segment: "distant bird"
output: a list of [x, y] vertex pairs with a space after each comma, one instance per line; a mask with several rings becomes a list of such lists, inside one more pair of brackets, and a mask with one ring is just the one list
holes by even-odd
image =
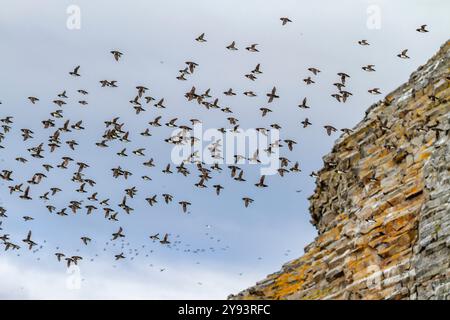
[[88, 245], [89, 242], [91, 242], [91, 238], [84, 236], [80, 238], [85, 245]]
[[260, 108], [260, 110], [262, 113], [262, 117], [266, 116], [268, 114], [266, 113], [272, 112], [272, 110], [267, 108]]
[[157, 204], [156, 195], [152, 196], [154, 197], [150, 197], [146, 198], [146, 201], [150, 204], [148, 205], [153, 206], [156, 202]]
[[381, 94], [380, 89], [378, 88], [371, 88], [373, 89], [369, 89], [368, 92], [372, 94]]
[[159, 233], [158, 233], [154, 235], [151, 235], [150, 238], [152, 240], [159, 240]]
[[256, 74], [260, 74], [264, 73], [260, 70], [260, 65], [259, 63], [255, 66], [254, 70], [250, 71], [253, 73]]
[[246, 51], [247, 50], [251, 52], [259, 52], [259, 50], [255, 47], [259, 44], [251, 44], [250, 46], [246, 47]]
[[347, 128], [343, 128], [340, 130], [346, 134], [349, 134], [353, 132], [353, 130]]
[[302, 103], [298, 105], [299, 108], [303, 108], [305, 109], [310, 108], [307, 104], [307, 98], [305, 97], [302, 101]]
[[426, 25], [421, 25], [420, 27], [416, 29], [416, 31], [422, 33], [426, 33], [430, 31], [426, 29], [427, 25], [425, 24]]
[[309, 120], [308, 118], [304, 118], [306, 119], [301, 122], [303, 124], [303, 128], [305, 128], [312, 124]]
[[116, 61], [120, 61], [118, 60], [122, 57], [123, 53], [119, 52], [121, 51], [114, 50], [110, 52], [113, 56]]
[[291, 172], [301, 172], [300, 166], [298, 162], [296, 162], [290, 169]]
[[339, 94], [332, 94], [331, 96], [335, 98], [338, 102], [342, 102], [342, 96]]
[[308, 77], [302, 80], [308, 85], [315, 83], [315, 81], [310, 78], [312, 77], [308, 76]]
[[289, 22], [292, 22], [289, 18], [285, 17], [281, 17], [280, 19], [282, 22], [283, 27], [285, 25]]
[[182, 207], [183, 212], [186, 213], [187, 209], [187, 206], [191, 205], [191, 203], [186, 201], [180, 201], [179, 203]]
[[198, 64], [194, 62], [190, 61], [187, 61], [185, 62], [189, 69], [189, 73], [190, 71], [191, 75], [194, 71], [197, 66], [198, 68]]
[[280, 97], [277, 95], [276, 94], [276, 87], [273, 87], [270, 93], [266, 94], [267, 97], [269, 97], [268, 102], [269, 103], [270, 103], [275, 99]]
[[247, 208], [251, 202], [252, 203], [254, 201], [253, 199], [246, 197], [242, 198], [242, 199], [244, 202], [244, 206]]
[[312, 67], [308, 68], [308, 70], [314, 74], [315, 75], [316, 75], [321, 72], [319, 69]]
[[[0, 149], [5, 149], [0, 177], [8, 203], [30, 201], [34, 211], [11, 214], [0, 205], [0, 230], [6, 229], [8, 217], [30, 226], [43, 222], [38, 210], [43, 209], [55, 219], [70, 219], [69, 224], [78, 219], [104, 219], [113, 224], [122, 219], [128, 221], [136, 210], [138, 220], [147, 215], [153, 224], [179, 230], [177, 225], [163, 223], [161, 214], [179, 205], [184, 213], [188, 213], [194, 203], [187, 199], [191, 189], [207, 202], [209, 197], [220, 196], [225, 184], [228, 191], [221, 203], [212, 204], [211, 209], [217, 211], [217, 206], [226, 205], [239, 190], [238, 183], [250, 193], [252, 188], [268, 188], [265, 174], [254, 178], [247, 170], [246, 163], [264, 165], [263, 156], [274, 156], [278, 166], [274, 180], [301, 173], [300, 160], [294, 149], [297, 143], [294, 139], [278, 138], [249, 152], [237, 150], [230, 155], [233, 163], [223, 167], [224, 138], [215, 137], [204, 151], [209, 153], [214, 163], [204, 160], [202, 141], [194, 132], [217, 109], [228, 115], [219, 118], [232, 128], [221, 127], [213, 131], [218, 134], [241, 133], [248, 124], [248, 119], [256, 121], [253, 125], [258, 133], [271, 138], [286, 124], [281, 121], [284, 112], [289, 112], [289, 101], [280, 100], [285, 104], [273, 108], [272, 103], [281, 97], [274, 84], [270, 92], [258, 91], [259, 86], [251, 86], [257, 81], [271, 84], [270, 77], [277, 73], [273, 66], [261, 64], [251, 58], [233, 54], [233, 61], [214, 61], [226, 71], [247, 62], [247, 66], [236, 74], [253, 82], [244, 81], [246, 87], [240, 87], [239, 82], [233, 82], [234, 89], [219, 88], [200, 79], [204, 70], [195, 61], [184, 61], [177, 69], [176, 79], [197, 85], [180, 86], [186, 100], [194, 109], [186, 109], [175, 100], [171, 91], [165, 91], [167, 99], [151, 91], [161, 89], [157, 81], [151, 84], [137, 83], [121, 91], [130, 94], [125, 102], [128, 107], [120, 110], [111, 105], [102, 114], [112, 118], [101, 120], [89, 117], [89, 105], [114, 102], [119, 103], [118, 96], [106, 97], [110, 88], [117, 88], [123, 79], [87, 79], [82, 88], [77, 85], [58, 89], [50, 96], [32, 92], [35, 96], [24, 95], [13, 108], [20, 108], [20, 101], [44, 108], [33, 108], [30, 119], [17, 121], [11, 116], [0, 117]], [[222, 241], [209, 224], [205, 239], [199, 238], [190, 243], [181, 240], [181, 236], [163, 232], [149, 235], [152, 244], [145, 244], [136, 248], [126, 241], [123, 227], [114, 226], [112, 236], [103, 249], [107, 253], [109, 244], [117, 249], [111, 255], [115, 261], [127, 258], [131, 261], [157, 241], [172, 251], [199, 254], [227, 250], [229, 246], [219, 247], [212, 244]], [[357, 93], [349, 90], [350, 75], [340, 71], [328, 94], [339, 103], [344, 103]], [[165, 162], [159, 143], [190, 148], [178, 165]], [[38, 260], [44, 257], [46, 241], [36, 244], [31, 229], [22, 241]], [[339, 179], [346, 179], [355, 173], [349, 167], [336, 160], [324, 160], [326, 169], [332, 169]], [[316, 83], [322, 72], [318, 67], [307, 67], [305, 74], [296, 81], [310, 85]], [[56, 246], [56, 259], [69, 267], [84, 259], [80, 256], [61, 252]], [[382, 147], [390, 151], [397, 150], [396, 163], [409, 154], [399, 149], [394, 137], [382, 142]], [[83, 247], [91, 244], [95, 239], [81, 234], [70, 240], [68, 232], [65, 238], [51, 240], [77, 243]], [[22, 249], [9, 238], [23, 238], [1, 233], [0, 241], [5, 251]], [[363, 187], [367, 182], [380, 185], [383, 175], [375, 168], [371, 168], [371, 174], [359, 182]], [[430, 124], [427, 118], [419, 124], [418, 131], [444, 131], [439, 124]], [[383, 133], [389, 132], [393, 125], [381, 114], [378, 118], [377, 128]], [[424, 96], [431, 103], [444, 103], [447, 99], [432, 90]], [[314, 97], [303, 95], [298, 107], [302, 109], [313, 108], [309, 104]], [[238, 105], [249, 101], [236, 93], [253, 98], [260, 105], [249, 108]], [[117, 62], [123, 58], [123, 52], [113, 50], [105, 55]], [[230, 83], [227, 72], [212, 75], [213, 80]], [[178, 218], [189, 225], [199, 221], [192, 215], [183, 215]], [[377, 71], [374, 64], [354, 66], [366, 72]], [[319, 191], [331, 187], [326, 180], [316, 179]], [[245, 208], [259, 199], [240, 196]], [[247, 52], [258, 53], [259, 44], [253, 43], [244, 48]], [[333, 126], [321, 124], [329, 137], [338, 130]], [[263, 198], [262, 207], [272, 200], [260, 189], [258, 197]], [[344, 140], [354, 132], [351, 128], [341, 128]], [[81, 77], [80, 65], [68, 73], [74, 77]], [[194, 39], [199, 43], [207, 42], [205, 32]], [[239, 49], [233, 40], [225, 49], [232, 51]], [[396, 57], [409, 60], [407, 48]], [[267, 123], [260, 118], [273, 115], [278, 119]], [[358, 146], [348, 145], [343, 148], [349, 152], [357, 151]], [[300, 124], [305, 128], [313, 125], [307, 117]], [[367, 90], [372, 95], [382, 94], [378, 87]], [[281, 17], [282, 27], [292, 22], [288, 17]], [[421, 33], [429, 32], [426, 24], [415, 30]], [[86, 85], [90, 83], [99, 86], [100, 94]], [[368, 39], [356, 41], [361, 46], [369, 46]], [[116, 191], [107, 199], [108, 185]], [[317, 179], [320, 173], [312, 171], [309, 175]], [[235, 97], [235, 107], [230, 107], [231, 97]], [[277, 183], [277, 187], [288, 187], [288, 183]], [[371, 217], [364, 220], [369, 223], [377, 223]], [[313, 117], [308, 110], [302, 110], [309, 117]], [[252, 184], [245, 184], [246, 180], [256, 180]], [[142, 199], [149, 204], [142, 208]], [[387, 106], [391, 103], [386, 100], [381, 103]], [[297, 186], [293, 191], [301, 193]], [[151, 114], [148, 121], [145, 113]], [[157, 267], [162, 272], [167, 268]], [[146, 257], [154, 250], [148, 250]]]
[[61, 261], [62, 258], [66, 256], [62, 253], [55, 253], [56, 258], [57, 256], [58, 261]]
[[31, 240], [32, 233], [33, 232], [29, 231], [26, 238], [22, 240], [25, 243], [29, 246], [29, 249], [30, 251], [33, 247], [37, 245], [37, 243], [35, 243], [35, 242]]
[[163, 170], [161, 171], [164, 173], [169, 174], [173, 173], [170, 169], [170, 164], [171, 163], [167, 164], [166, 168]]
[[164, 101], [164, 98], [161, 99], [157, 102], [159, 103], [154, 104], [155, 107], [160, 108], [167, 108], [163, 105]]
[[397, 57], [404, 59], [407, 59], [411, 58], [407, 55], [408, 49], [404, 49], [400, 54], [397, 54]]
[[328, 136], [332, 135], [330, 134], [332, 133], [337, 131], [338, 130], [334, 127], [330, 125], [325, 125], [324, 127], [326, 130]]
[[364, 39], [363, 40], [359, 40], [358, 43], [359, 44], [363, 46], [365, 46], [369, 45], [368, 41]]
[[172, 195], [168, 194], [162, 194], [162, 195], [164, 198], [166, 204], [168, 204], [172, 201], [173, 197]]
[[265, 184], [264, 183], [265, 177], [263, 174], [260, 178], [259, 182], [254, 185], [257, 187], [261, 187], [263, 188], [268, 186]]
[[229, 96], [234, 96], [237, 94], [233, 92], [231, 87], [230, 89], [229, 89], [223, 93], [226, 95]]
[[113, 240], [117, 240], [116, 239], [125, 237], [124, 233], [123, 235], [123, 230], [121, 226], [118, 231], [112, 234], [113, 238]]
[[364, 71], [373, 72], [375, 71], [374, 67], [375, 66], [370, 64], [366, 66], [363, 66], [362, 68]]
[[347, 74], [343, 72], [339, 72], [337, 75], [341, 78], [341, 83], [344, 84], [345, 84], [347, 78], [349, 78], [351, 77]]
[[223, 187], [219, 184], [217, 184], [213, 186], [215, 188], [217, 196], [218, 195], [220, 195], [220, 191], [225, 188]]
[[125, 259], [124, 253], [123, 252], [114, 256], [116, 261], [121, 259]]
[[203, 33], [195, 39], [196, 41], [201, 42], [206, 42], [207, 40], [205, 38], [205, 33]]
[[70, 75], [75, 76], [80, 76], [80, 74], [78, 72], [80, 68], [80, 66], [76, 66], [78, 67], [75, 67], [73, 71], [69, 72]]
[[168, 234], [166, 233], [163, 238], [164, 239], [160, 240], [160, 243], [163, 244], [170, 244], [170, 241], [168, 239]]
[[288, 145], [288, 148], [291, 152], [293, 149], [293, 145], [298, 143], [294, 141], [289, 139], [287, 139], [283, 141]]
[[232, 41], [232, 43], [226, 47], [227, 49], [235, 51], [236, 50], [238, 50], [238, 48], [236, 48], [235, 43], [235, 41]]

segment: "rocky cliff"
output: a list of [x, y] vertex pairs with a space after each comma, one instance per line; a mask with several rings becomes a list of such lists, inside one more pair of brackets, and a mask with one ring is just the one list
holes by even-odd
[[369, 108], [364, 119], [354, 128], [353, 132], [338, 139], [332, 151], [324, 157], [324, 167], [318, 174], [315, 192], [310, 198], [310, 210], [313, 222], [319, 233], [314, 242], [307, 246], [303, 256], [284, 265], [281, 270], [239, 294], [230, 296], [231, 299], [450, 299], [450, 106], [449, 99], [450, 87], [450, 41], [448, 41], [433, 58], [411, 75], [409, 81]]

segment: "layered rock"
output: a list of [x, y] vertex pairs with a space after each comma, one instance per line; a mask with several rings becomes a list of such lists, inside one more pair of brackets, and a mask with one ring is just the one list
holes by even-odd
[[412, 74], [408, 82], [386, 96], [384, 100], [369, 108], [364, 119], [349, 133], [337, 140], [332, 152], [324, 157], [324, 167], [318, 174], [315, 193], [310, 197], [310, 210], [313, 223], [319, 232], [315, 241], [306, 247], [304, 256], [285, 264], [280, 271], [270, 275], [253, 287], [229, 298], [238, 299], [450, 299], [450, 106], [449, 99], [450, 87], [450, 42], [446, 42], [434, 57]]

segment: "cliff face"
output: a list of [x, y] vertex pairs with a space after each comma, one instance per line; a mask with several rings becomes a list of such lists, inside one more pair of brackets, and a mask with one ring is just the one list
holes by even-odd
[[409, 81], [387, 96], [383, 100], [369, 108], [363, 121], [355, 127], [353, 133], [341, 137], [336, 143], [331, 153], [324, 157], [324, 167], [319, 173], [315, 192], [310, 198], [310, 209], [312, 220], [319, 234], [315, 241], [306, 247], [304, 256], [284, 265], [281, 271], [274, 273], [253, 287], [229, 298], [234, 299], [450, 299], [450, 96], [450, 41], [448, 41], [433, 58], [411, 75]]

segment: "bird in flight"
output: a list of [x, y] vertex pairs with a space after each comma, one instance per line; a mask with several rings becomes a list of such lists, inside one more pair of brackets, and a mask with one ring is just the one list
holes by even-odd
[[362, 68], [364, 71], [373, 72], [375, 71], [374, 67], [375, 67], [374, 65], [370, 64], [366, 66], [363, 66]]
[[408, 49], [404, 49], [401, 53], [397, 54], [397, 57], [404, 59], [409, 59], [411, 58], [407, 55]]
[[264, 188], [268, 186], [265, 183], [264, 185], [265, 175], [262, 175], [260, 178], [259, 182], [254, 185], [257, 187], [259, 187]]
[[201, 42], [206, 42], [207, 40], [205, 38], [205, 33], [203, 33], [195, 39], [196, 41]]
[[[0, 178], [5, 184], [6, 196], [16, 197], [13, 201], [27, 200], [36, 205], [36, 213], [17, 213], [18, 222], [32, 226], [42, 218], [37, 214], [39, 201], [51, 218], [71, 220], [72, 216], [104, 219], [110, 225], [136, 217], [140, 219], [147, 215], [150, 222], [159, 224], [158, 210], [180, 208], [188, 215], [177, 216], [178, 220], [189, 219], [195, 214], [195, 201], [186, 199], [192, 190], [220, 201], [225, 201], [239, 190], [228, 185], [227, 179], [235, 186], [239, 184], [249, 192], [255, 188], [263, 194], [268, 185], [265, 174], [255, 178], [242, 164], [263, 164], [262, 155], [276, 155], [280, 166], [270, 179], [280, 179], [288, 175], [301, 174], [300, 161], [292, 158], [297, 153], [295, 137], [290, 139], [283, 137], [248, 153], [236, 151], [227, 167], [221, 167], [223, 142], [216, 138], [206, 150], [216, 162], [208, 163], [200, 157], [202, 151], [192, 150], [185, 155], [180, 163], [166, 162], [156, 141], [173, 145], [191, 146], [193, 150], [203, 141], [191, 135], [197, 125], [205, 123], [210, 113], [221, 110], [217, 113], [231, 128], [220, 127], [216, 131], [223, 134], [241, 132], [245, 121], [239, 116], [244, 112], [258, 121], [256, 130], [267, 137], [277, 130], [282, 130], [283, 122], [264, 123], [266, 119], [276, 118], [281, 113], [271, 103], [280, 101], [276, 86], [264, 95], [257, 83], [274, 83], [272, 79], [263, 79], [273, 73], [273, 66], [259, 63], [261, 55], [247, 55], [239, 62], [239, 53], [229, 54], [236, 66], [246, 63], [247, 67], [238, 73], [239, 78], [231, 80], [222, 88], [208, 88], [200, 78], [205, 68], [189, 58], [181, 60], [176, 79], [194, 83], [182, 88], [180, 98], [197, 108], [176, 112], [177, 90], [170, 91], [166, 97], [156, 92], [159, 84], [151, 85], [138, 82], [122, 92], [130, 92], [124, 102], [130, 109], [117, 110], [112, 105], [108, 112], [98, 112], [98, 118], [112, 111], [112, 119], [103, 119], [96, 125], [96, 117], [83, 119], [95, 102], [93, 94], [97, 89], [106, 95], [111, 88], [117, 88], [125, 79], [111, 80], [95, 78], [96, 88], [89, 88], [87, 83], [56, 89], [50, 99], [35, 92], [24, 95], [20, 101], [32, 104], [33, 117], [17, 126], [12, 115], [0, 119], [0, 150], [9, 147], [3, 143], [9, 135], [17, 134], [18, 150], [7, 150], [3, 156], [13, 155], [10, 162], [19, 168], [8, 169], [6, 162], [0, 172]], [[194, 249], [171, 233], [157, 233], [149, 236], [151, 245], [169, 245], [167, 249], [198, 254], [208, 251], [207, 247]], [[125, 233], [122, 227], [113, 226], [110, 246], [117, 248], [111, 255], [117, 260], [128, 258], [131, 262], [138, 254], [138, 249], [126, 251]], [[339, 71], [336, 83], [330, 82], [332, 102], [346, 103], [352, 96], [350, 75]], [[322, 71], [317, 67], [308, 67], [305, 76], [300, 77], [306, 85], [317, 84], [300, 90], [320, 89]], [[56, 247], [55, 258], [69, 267], [84, 259], [79, 255], [73, 255]], [[35, 243], [31, 229], [22, 243], [36, 254], [45, 243]], [[98, 238], [78, 235], [75, 240], [82, 247], [76, 251], [88, 250], [87, 245], [99, 243]], [[20, 246], [13, 243], [9, 234], [2, 234], [0, 240], [6, 250], [20, 250]], [[238, 51], [236, 41], [225, 40], [219, 47], [219, 52]], [[328, 136], [339, 130], [331, 124], [323, 124], [318, 118], [314, 121], [319, 131], [322, 125]], [[298, 106], [309, 118], [310, 101], [316, 98], [304, 96]], [[123, 53], [117, 50], [105, 51], [105, 57], [122, 63]], [[328, 160], [326, 167], [335, 168], [338, 174], [345, 175], [352, 171]], [[247, 103], [266, 104], [247, 108], [234, 108], [231, 103], [240, 103], [241, 98]], [[112, 163], [106, 172], [113, 183], [99, 176], [104, 167], [103, 158]], [[353, 66], [362, 69], [361, 76], [367, 76], [366, 72], [375, 72], [375, 64]], [[259, 199], [246, 196], [241, 198], [245, 208]], [[247, 52], [259, 53], [259, 45], [254, 43], [245, 47]], [[68, 73], [74, 77], [81, 77], [79, 65]], [[379, 119], [379, 128], [385, 131], [390, 129], [386, 121]], [[438, 104], [441, 98], [430, 92], [427, 97]], [[208, 233], [209, 240], [219, 242], [212, 228]], [[359, 46], [370, 46], [376, 46], [364, 39], [357, 41]], [[196, 42], [207, 42], [205, 32], [195, 38]], [[0, 219], [8, 218], [7, 210], [0, 206]], [[366, 91], [374, 95], [381, 95], [381, 90], [375, 87]], [[45, 112], [35, 126], [32, 118], [40, 112]], [[396, 57], [410, 59], [407, 48]], [[305, 128], [313, 125], [307, 117], [300, 123]], [[420, 33], [430, 32], [425, 24], [415, 30]], [[353, 134], [350, 128], [339, 129], [344, 136]], [[293, 21], [287, 17], [281, 17], [282, 27]], [[378, 184], [380, 179], [374, 175], [367, 180]], [[386, 143], [385, 148], [397, 149], [393, 142]], [[239, 87], [239, 80], [245, 80], [247, 88]], [[279, 150], [286, 151], [290, 156], [276, 154]], [[217, 72], [216, 79], [229, 77]], [[224, 190], [224, 186], [230, 191], [218, 198]], [[89, 140], [90, 134], [97, 135], [94, 141]], [[310, 177], [318, 177], [319, 173], [311, 172]], [[100, 187], [93, 178], [102, 180]], [[264, 193], [269, 202], [272, 194]], [[170, 181], [177, 183], [175, 188], [169, 185]], [[197, 50], [208, 48], [198, 44]], [[210, 246], [211, 253], [219, 248]], [[242, 98], [242, 94], [256, 99]], [[0, 220], [0, 230], [5, 227]], [[182, 193], [184, 201], [178, 201]], [[232, 82], [235, 89], [228, 88]], [[228, 174], [221, 178], [221, 172]], [[185, 178], [188, 185], [182, 185]], [[107, 194], [116, 191], [115, 196]], [[161, 140], [158, 131], [164, 136]], [[140, 200], [145, 206], [139, 206]], [[91, 154], [94, 158], [88, 161]]]
[[315, 76], [316, 75], [321, 72], [319, 69], [313, 67], [309, 67], [311, 68], [308, 68], [308, 71], [312, 72]]
[[77, 72], [79, 72], [80, 66], [76, 66], [78, 67], [75, 67], [73, 71], [69, 72], [70, 75], [78, 77], [81, 75]]
[[297, 106], [300, 108], [306, 109], [310, 108], [307, 104], [307, 98], [305, 97], [302, 101], [302, 103]]
[[280, 97], [277, 95], [276, 94], [276, 87], [273, 87], [270, 93], [266, 94], [267, 97], [269, 97], [268, 102], [269, 103], [270, 103], [275, 99]]
[[215, 188], [217, 196], [218, 195], [220, 195], [220, 191], [225, 188], [219, 184], [217, 184], [213, 186]]
[[280, 19], [282, 22], [283, 27], [285, 25], [289, 22], [292, 22], [289, 18], [285, 17], [281, 17]]
[[334, 127], [330, 125], [325, 125], [324, 127], [328, 136], [330, 136], [332, 133], [337, 131], [338, 130]]
[[427, 25], [425, 24], [423, 25], [421, 25], [418, 29], [417, 27], [416, 31], [422, 33], [426, 33], [430, 31], [426, 29]]
[[259, 52], [259, 50], [255, 47], [259, 44], [251, 44], [250, 46], [246, 47], [246, 51], [247, 50], [250, 52]]
[[185, 213], [187, 212], [187, 208], [190, 204], [191, 206], [191, 203], [186, 201], [180, 201], [179, 203], [182, 207], [183, 212]]
[[118, 60], [122, 57], [123, 53], [119, 52], [121, 51], [114, 50], [110, 52], [113, 56], [116, 61], [120, 61]]
[[121, 226], [118, 231], [112, 234], [113, 237], [112, 240], [116, 240], [116, 239], [125, 237], [124, 233], [123, 235], [123, 230]]
[[369, 89], [368, 92], [372, 94], [377, 94], [375, 95], [380, 94], [381, 94], [380, 89], [378, 88], [371, 88], [373, 89]]
[[26, 238], [22, 240], [22, 241], [28, 245], [30, 251], [31, 249], [32, 251], [33, 246], [35, 246], [38, 244], [36, 243], [31, 239], [32, 233], [32, 231], [29, 231]]
[[244, 202], [244, 206], [247, 208], [249, 205], [250, 204], [254, 202], [254, 200], [248, 197], [243, 197], [242, 199]]
[[168, 239], [168, 234], [166, 233], [163, 238], [164, 239], [160, 240], [160, 243], [163, 244], [170, 244], [170, 241]]
[[310, 122], [308, 118], [305, 118], [301, 123], [303, 124], [303, 128], [307, 128], [309, 126], [313, 124]]
[[92, 241], [91, 238], [84, 236], [80, 238], [85, 245], [86, 245], [90, 244], [88, 243]]
[[125, 259], [124, 253], [123, 252], [114, 256], [116, 261], [118, 260]]
[[370, 45], [368, 41], [364, 39], [363, 40], [359, 40], [358, 43], [358, 44], [362, 46], [366, 46]]
[[235, 51], [239, 49], [236, 47], [235, 41], [232, 41], [232, 43], [226, 47], [229, 51], [230, 50]]
[[39, 99], [35, 97], [32, 96], [28, 97], [28, 98], [32, 104], [35, 104], [38, 100], [39, 102]]
[[151, 235], [150, 238], [152, 240], [159, 240], [159, 233], [158, 233], [154, 235]]

